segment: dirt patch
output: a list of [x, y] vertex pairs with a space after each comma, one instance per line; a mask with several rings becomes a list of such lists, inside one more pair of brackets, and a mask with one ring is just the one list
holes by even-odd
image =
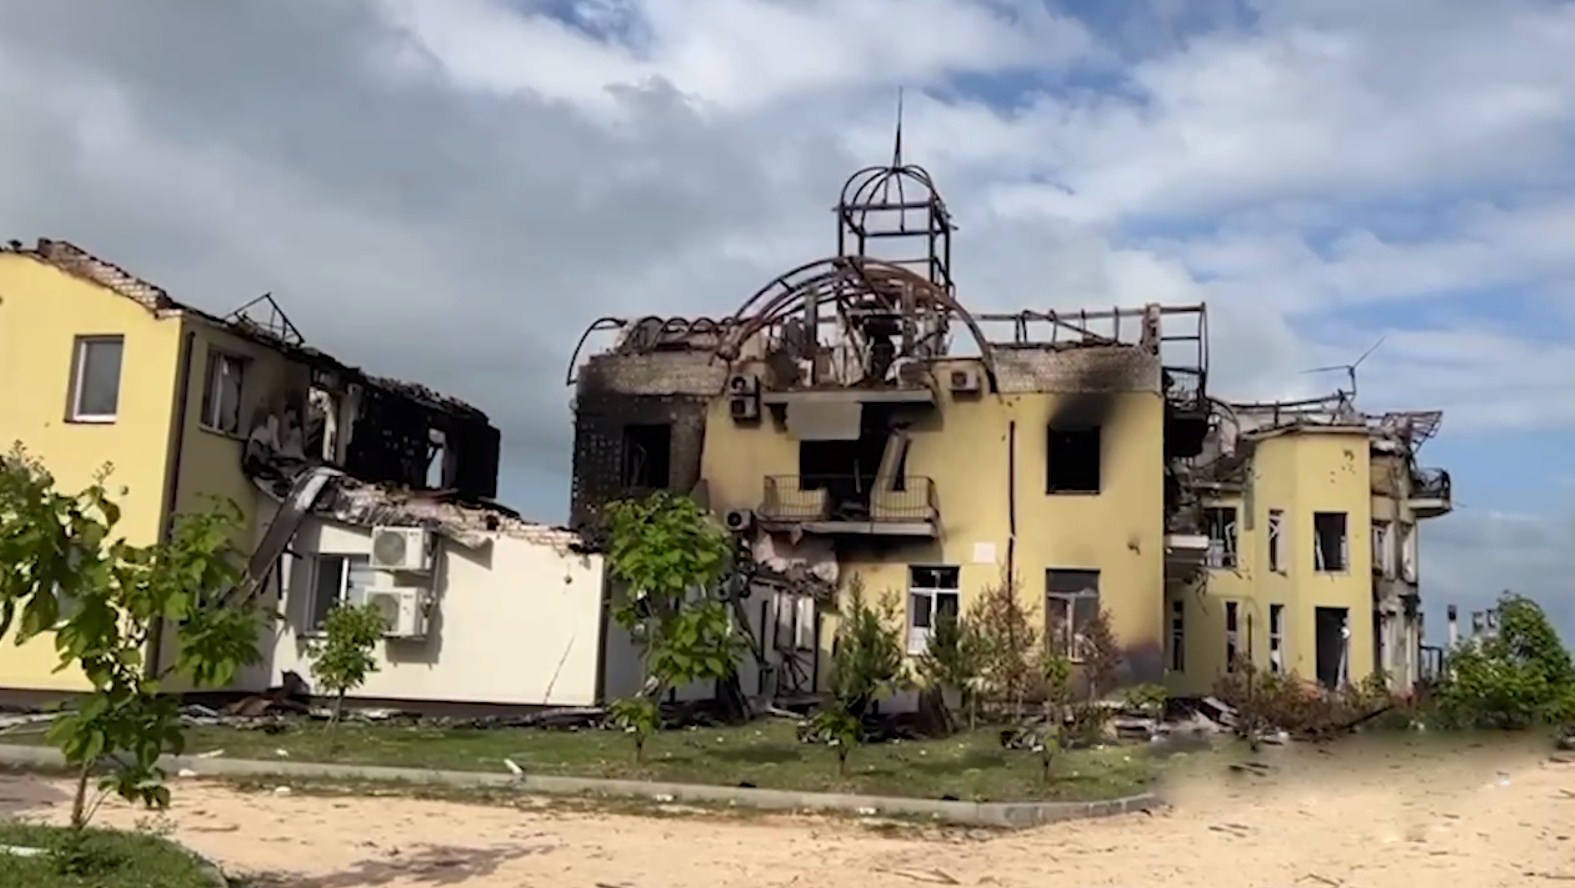
[[[1252, 766], [1233, 768], [1217, 754], [1197, 756], [1179, 769], [1170, 812], [1063, 824], [1020, 833], [976, 834], [857, 829], [847, 821], [794, 818], [652, 818], [548, 806], [519, 808], [390, 797], [365, 798], [243, 792], [213, 784], [182, 782], [168, 817], [173, 835], [259, 887], [342, 888], [458, 885], [491, 888], [535, 883], [636, 888], [789, 885], [871, 888], [933, 884], [1016, 886], [1164, 883], [1172, 888], [1254, 886], [1411, 886], [1431, 879], [1472, 886], [1560, 885], [1575, 877], [1575, 763], [1561, 763], [1529, 748], [1374, 748], [1352, 743], [1341, 748], [1268, 750]], [[2, 776], [0, 790], [9, 812], [60, 821], [68, 808], [60, 783], [47, 778]], [[130, 827], [148, 815], [130, 806], [112, 804], [100, 814], [105, 824]]]

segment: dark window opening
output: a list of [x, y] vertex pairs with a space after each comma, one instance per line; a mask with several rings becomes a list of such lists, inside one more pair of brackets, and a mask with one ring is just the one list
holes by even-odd
[[1170, 657], [1170, 667], [1173, 672], [1185, 672], [1185, 602], [1181, 599], [1172, 599], [1171, 604], [1171, 613], [1170, 638], [1171, 642]]
[[1235, 507], [1216, 507], [1204, 509], [1205, 524], [1210, 543], [1208, 554], [1208, 566], [1218, 568], [1235, 568], [1238, 564], [1237, 513]]
[[[871, 491], [875, 489], [880, 471], [889, 443], [893, 438], [888, 415], [880, 410], [863, 409], [859, 438], [855, 440], [804, 440], [799, 445], [799, 487], [803, 490], [826, 490], [831, 520], [863, 520], [870, 515]], [[906, 448], [899, 454], [892, 489], [906, 490], [906, 481], [902, 477], [905, 468]]]
[[670, 484], [671, 462], [671, 426], [667, 424], [643, 424], [625, 426], [623, 433], [622, 483], [625, 488], [656, 490], [669, 488]]
[[1225, 602], [1226, 652], [1226, 665], [1227, 671], [1235, 672], [1240, 654], [1238, 643], [1238, 604], [1234, 602]]
[[1269, 651], [1271, 671], [1275, 674], [1283, 674], [1284, 670], [1284, 606], [1280, 604], [1270, 604], [1269, 609]]
[[1347, 684], [1348, 666], [1349, 634], [1348, 612], [1346, 608], [1317, 607], [1315, 611], [1315, 632], [1316, 674], [1318, 683], [1327, 689], [1336, 690]]
[[1097, 426], [1089, 429], [1075, 430], [1049, 429], [1047, 452], [1047, 493], [1099, 493], [1101, 488], [1101, 429]]
[[440, 489], [445, 487], [448, 474], [448, 451], [446, 434], [441, 429], [429, 429], [429, 438], [428, 461], [425, 476], [425, 486], [430, 489]]
[[1089, 631], [1100, 614], [1099, 585], [1099, 571], [1050, 569], [1046, 573], [1046, 639], [1052, 652], [1073, 662], [1081, 662], [1087, 650]]
[[1315, 570], [1323, 572], [1336, 572], [1348, 570], [1347, 514], [1339, 512], [1316, 512], [1314, 516], [1315, 546]]

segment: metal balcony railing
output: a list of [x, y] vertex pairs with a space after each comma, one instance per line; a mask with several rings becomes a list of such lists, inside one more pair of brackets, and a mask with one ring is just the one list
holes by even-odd
[[759, 512], [763, 520], [782, 522], [847, 522], [896, 523], [934, 522], [939, 516], [934, 480], [923, 476], [906, 475], [896, 478], [889, 489], [876, 489], [880, 484], [873, 478], [848, 476], [780, 476], [765, 477], [762, 503]]
[[1448, 501], [1451, 497], [1451, 480], [1448, 471], [1440, 468], [1428, 468], [1418, 470], [1413, 482], [1411, 494], [1412, 499], [1436, 499]]

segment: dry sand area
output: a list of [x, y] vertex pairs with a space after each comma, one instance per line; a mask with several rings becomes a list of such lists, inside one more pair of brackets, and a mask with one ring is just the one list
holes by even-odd
[[[174, 837], [218, 861], [240, 884], [260, 888], [404, 888], [408, 886], [667, 888], [683, 886], [922, 887], [926, 885], [1051, 886], [1290, 886], [1312, 888], [1335, 886], [1575, 886], [1575, 754], [1556, 761], [1544, 748], [1485, 746], [1450, 751], [1376, 748], [1354, 742], [1321, 750], [1305, 747], [1265, 750], [1266, 775], [1231, 769], [1214, 753], [1189, 758], [1167, 791], [1175, 804], [1166, 812], [1052, 826], [1025, 832], [982, 834], [914, 828], [879, 830], [849, 820], [716, 815], [647, 817], [554, 807], [527, 809], [388, 797], [351, 797], [243, 792], [217, 785], [182, 780], [167, 818]], [[62, 821], [69, 806], [66, 783], [46, 778], [0, 776], [0, 812]], [[100, 820], [123, 828], [146, 822], [147, 813], [119, 803], [105, 805]]]

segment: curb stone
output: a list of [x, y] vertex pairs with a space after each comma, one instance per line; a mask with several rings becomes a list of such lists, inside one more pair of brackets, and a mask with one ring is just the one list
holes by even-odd
[[[768, 810], [839, 812], [862, 816], [890, 815], [924, 818], [957, 825], [1005, 828], [1025, 828], [1060, 822], [1155, 810], [1166, 806], [1159, 794], [1149, 792], [1113, 799], [1084, 802], [975, 802], [766, 789], [634, 780], [535, 775], [515, 776], [506, 772], [459, 771], [345, 764], [164, 756], [160, 763], [171, 774], [185, 768], [199, 777], [261, 777], [365, 780], [470, 787], [512, 788], [535, 794], [637, 798], [663, 802], [697, 802], [730, 804]], [[0, 766], [59, 768], [65, 763], [58, 750], [46, 747], [0, 745]]]

